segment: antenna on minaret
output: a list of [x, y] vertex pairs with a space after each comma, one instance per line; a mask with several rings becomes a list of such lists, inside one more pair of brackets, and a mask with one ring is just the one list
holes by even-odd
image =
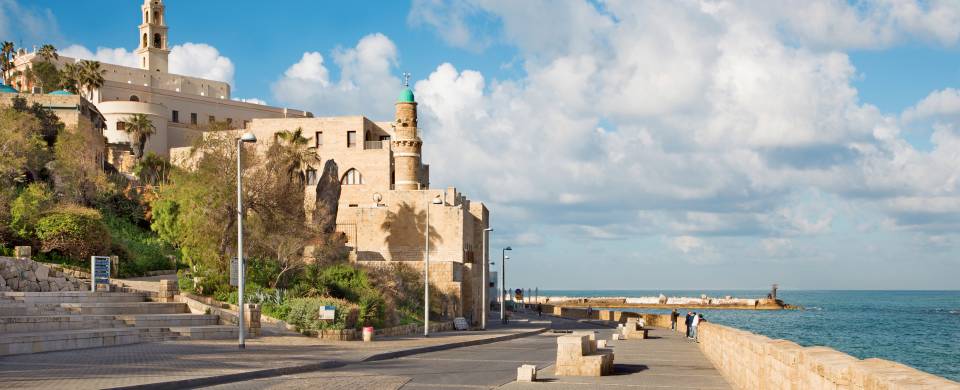
[[409, 87], [409, 80], [412, 74], [405, 72], [402, 74], [403, 80], [404, 78], [403, 85], [405, 87]]

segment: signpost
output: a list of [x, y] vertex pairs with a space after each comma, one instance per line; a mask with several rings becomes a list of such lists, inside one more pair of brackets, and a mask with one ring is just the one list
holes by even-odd
[[96, 293], [98, 284], [105, 284], [109, 286], [111, 273], [111, 258], [106, 256], [91, 256], [91, 291]]
[[239, 283], [238, 271], [239, 269], [237, 257], [232, 257], [230, 264], [230, 287], [238, 287]]

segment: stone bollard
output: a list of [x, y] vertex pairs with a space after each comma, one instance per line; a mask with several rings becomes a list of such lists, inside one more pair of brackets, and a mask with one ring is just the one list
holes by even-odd
[[614, 340], [622, 340], [623, 338], [621, 334], [619, 333], [613, 333], [611, 339]]
[[247, 334], [251, 337], [256, 337], [260, 336], [261, 330], [261, 324], [260, 320], [261, 316], [261, 306], [257, 304], [245, 304], [244, 317], [245, 323], [247, 326]]
[[363, 342], [372, 342], [374, 338], [374, 334], [375, 332], [373, 327], [363, 327], [362, 330], [362, 338]]
[[178, 280], [160, 280], [158, 302], [175, 302], [175, 296], [179, 294]]
[[32, 248], [29, 246], [14, 246], [14, 257], [21, 259], [31, 259], [32, 253]]
[[607, 347], [607, 341], [605, 340], [596, 340], [596, 348], [598, 349], [602, 349]]
[[517, 382], [532, 382], [536, 381], [536, 366], [524, 364], [517, 368]]

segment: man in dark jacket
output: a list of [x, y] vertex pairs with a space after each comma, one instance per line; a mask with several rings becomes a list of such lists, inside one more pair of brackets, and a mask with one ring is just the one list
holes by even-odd
[[671, 328], [672, 330], [676, 330], [677, 321], [678, 319], [678, 315], [679, 315], [677, 310], [675, 307], [671, 313]]
[[692, 324], [693, 316], [692, 312], [688, 312], [685, 319], [686, 329], [686, 337], [689, 338], [691, 337], [691, 328]]

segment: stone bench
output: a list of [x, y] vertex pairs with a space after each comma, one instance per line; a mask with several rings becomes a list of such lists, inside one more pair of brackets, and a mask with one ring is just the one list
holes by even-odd
[[621, 333], [624, 339], [630, 340], [634, 340], [645, 339], [648, 337], [648, 330], [643, 327], [643, 321], [635, 318], [628, 318], [627, 322], [623, 325], [621, 329]]
[[594, 333], [585, 334], [581, 332], [576, 332], [572, 335], [557, 337], [558, 344], [556, 366], [556, 376], [601, 376], [613, 374], [614, 353], [610, 350], [597, 349]]

